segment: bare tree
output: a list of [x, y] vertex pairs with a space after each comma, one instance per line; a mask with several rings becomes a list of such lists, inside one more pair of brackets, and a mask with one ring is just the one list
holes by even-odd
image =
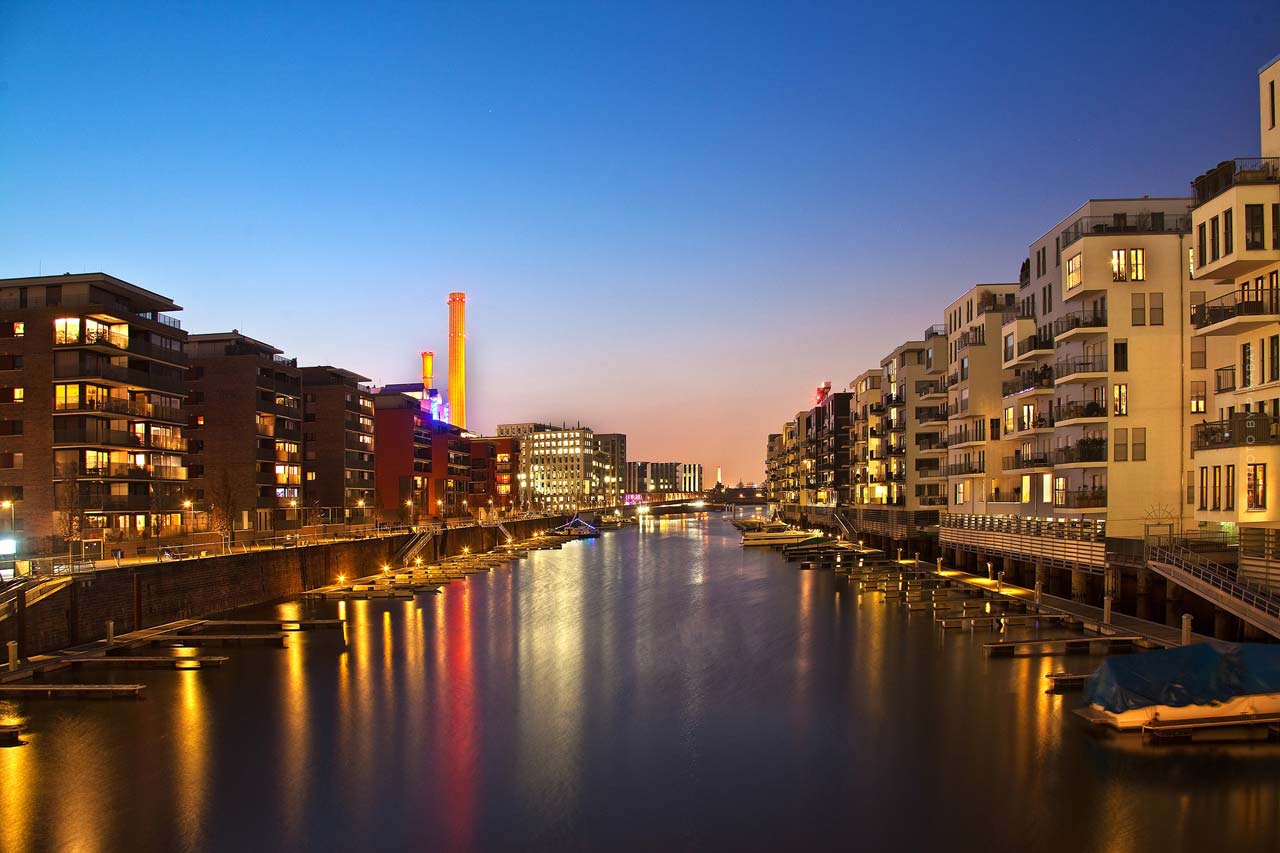
[[228, 472], [224, 470], [221, 477], [214, 483], [208, 494], [208, 509], [210, 516], [210, 526], [219, 533], [225, 553], [233, 542], [235, 519], [239, 511]]
[[73, 471], [57, 485], [55, 492], [55, 507], [57, 511], [57, 531], [64, 540], [68, 548], [68, 568], [74, 567], [74, 542], [82, 540], [83, 522], [83, 511], [77, 473]]

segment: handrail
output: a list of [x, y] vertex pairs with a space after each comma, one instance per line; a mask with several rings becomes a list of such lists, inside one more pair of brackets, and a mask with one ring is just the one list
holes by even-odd
[[1200, 558], [1193, 551], [1175, 546], [1148, 545], [1146, 558], [1148, 562], [1160, 563], [1186, 573], [1200, 581], [1224, 592], [1241, 602], [1276, 618], [1280, 618], [1280, 597], [1254, 590], [1240, 583], [1231, 577], [1232, 573], [1230, 569], [1215, 562]]

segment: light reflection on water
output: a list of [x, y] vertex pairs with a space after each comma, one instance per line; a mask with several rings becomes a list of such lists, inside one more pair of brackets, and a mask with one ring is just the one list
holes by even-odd
[[1046, 850], [1269, 849], [1279, 827], [1280, 753], [1267, 745], [1157, 749], [1095, 739], [1067, 714], [1079, 697], [1044, 694], [1046, 672], [1086, 666], [1083, 659], [987, 659], [980, 647], [994, 632], [940, 632], [926, 613], [915, 613], [822, 571], [799, 571], [771, 552], [740, 548], [733, 528], [716, 518], [655, 520], [452, 583], [444, 594], [403, 601], [285, 604], [245, 614], [289, 618], [347, 616], [346, 630], [290, 634], [288, 649], [232, 648], [222, 670], [100, 672], [94, 678], [149, 684], [144, 702], [47, 702], [0, 706], [0, 714], [30, 719], [29, 746], [0, 751], [0, 849], [165, 850], [716, 848], [855, 845], [863, 849]]

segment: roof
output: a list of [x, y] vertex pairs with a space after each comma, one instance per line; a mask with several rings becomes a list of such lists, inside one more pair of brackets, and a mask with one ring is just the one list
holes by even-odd
[[188, 343], [216, 343], [220, 342], [233, 343], [245, 343], [262, 349], [272, 354], [282, 354], [283, 351], [269, 344], [246, 335], [237, 330], [227, 332], [188, 334]]
[[148, 303], [155, 311], [177, 311], [183, 309], [167, 297], [102, 272], [92, 272], [77, 274], [67, 273], [56, 275], [0, 279], [0, 287], [25, 286], [43, 286], [64, 284], [95, 283], [104, 284], [109, 288], [139, 301]]
[[305, 371], [326, 371], [338, 377], [352, 381], [357, 384], [371, 381], [369, 378], [349, 370], [328, 365], [314, 365], [300, 368]]

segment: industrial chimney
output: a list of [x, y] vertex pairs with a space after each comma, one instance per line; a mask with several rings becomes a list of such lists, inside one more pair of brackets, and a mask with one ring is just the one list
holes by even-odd
[[422, 367], [423, 400], [426, 400], [430, 390], [433, 386], [434, 376], [433, 364], [434, 358], [434, 351], [421, 351]]
[[465, 292], [451, 292], [448, 299], [450, 324], [449, 329], [449, 376], [448, 391], [453, 425], [466, 429], [465, 330]]

